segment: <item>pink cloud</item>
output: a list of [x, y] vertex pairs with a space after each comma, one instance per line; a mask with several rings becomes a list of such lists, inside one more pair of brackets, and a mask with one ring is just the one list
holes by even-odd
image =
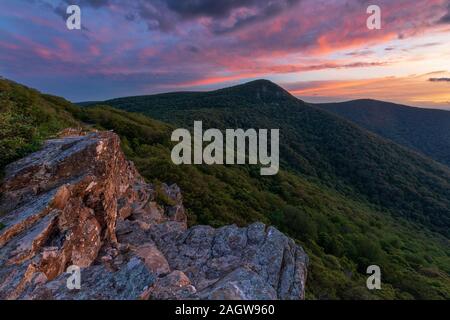
[[[197, 2], [192, 2], [190, 7], [176, 5], [172, 10], [166, 6], [155, 6], [153, 10], [165, 10], [143, 16], [138, 14], [137, 0], [132, 6], [116, 2], [111, 6], [88, 7], [83, 13], [86, 29], [70, 33], [65, 27], [61, 17], [38, 8], [20, 10], [20, 5], [15, 2], [11, 11], [20, 14], [20, 19], [28, 22], [17, 29], [13, 18], [5, 30], [0, 30], [0, 56], [10, 64], [1, 68], [9, 73], [33, 76], [48, 75], [74, 77], [85, 75], [111, 80], [132, 77], [138, 82], [139, 75], [153, 86], [161, 85], [168, 88], [212, 86], [251, 78], [335, 69], [379, 67], [389, 65], [390, 60], [372, 54], [356, 55], [346, 55], [346, 50], [372, 52], [372, 47], [418, 36], [428, 32], [450, 32], [447, 25], [438, 23], [447, 12], [448, 1], [442, 0], [377, 0], [382, 9], [382, 30], [368, 30], [366, 26], [368, 1], [314, 0], [302, 0], [290, 6], [288, 0], [275, 12], [265, 12], [263, 8], [271, 8], [268, 1], [252, 1], [232, 6], [226, 1], [219, 2], [228, 10], [218, 13], [209, 7], [199, 7], [200, 12], [190, 12]], [[166, 19], [165, 23], [175, 23], [174, 28], [149, 28], [149, 18], [153, 21]], [[409, 58], [407, 52], [402, 52], [403, 56]]]

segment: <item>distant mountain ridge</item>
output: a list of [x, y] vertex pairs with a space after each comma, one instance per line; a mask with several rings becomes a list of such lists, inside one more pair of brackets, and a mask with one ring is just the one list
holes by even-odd
[[270, 81], [266, 80], [256, 80], [247, 83], [217, 90], [204, 92], [188, 91], [175, 92], [147, 95], [125, 97], [102, 101], [81, 102], [76, 104], [82, 106], [97, 105], [101, 104], [113, 106], [117, 108], [131, 112], [138, 112], [150, 114], [157, 109], [151, 110], [151, 108], [158, 105], [158, 109], [164, 109], [164, 114], [185, 110], [209, 108], [229, 108], [238, 107], [243, 104], [257, 108], [263, 104], [300, 101], [287, 91]]
[[[320, 181], [328, 186], [354, 196], [366, 198], [375, 205], [384, 207], [395, 215], [402, 216], [428, 226], [449, 236], [450, 224], [450, 170], [422, 156], [372, 134], [348, 121], [296, 98], [279, 86], [267, 80], [257, 80], [245, 84], [208, 92], [187, 92], [162, 94], [114, 99], [100, 103], [129, 112], [138, 112], [177, 126], [190, 127], [197, 120], [202, 120], [205, 127], [224, 129], [229, 128], [280, 128], [280, 156], [281, 166]], [[431, 195], [437, 191], [439, 196]]]
[[317, 104], [317, 106], [349, 120], [381, 136], [400, 144], [420, 152], [446, 165], [450, 166], [450, 111], [411, 107], [387, 102], [365, 99], [367, 100], [357, 100], [339, 103]]
[[[389, 140], [419, 152], [450, 167], [450, 111], [412, 107], [393, 103], [369, 99], [360, 99], [338, 103], [309, 104], [319, 108], [329, 111]], [[237, 105], [257, 106], [266, 103], [281, 103], [285, 101], [293, 102], [296, 98], [279, 86], [267, 80], [256, 80], [248, 83], [227, 88], [206, 92], [178, 92], [111, 99], [103, 102], [96, 101], [79, 103], [80, 107], [99, 104], [107, 104], [126, 111], [144, 113], [153, 117], [168, 121], [171, 121], [163, 116], [175, 111], [219, 107], [230, 107]], [[159, 109], [164, 107], [166, 111], [159, 115]], [[158, 104], [161, 108], [154, 108]]]

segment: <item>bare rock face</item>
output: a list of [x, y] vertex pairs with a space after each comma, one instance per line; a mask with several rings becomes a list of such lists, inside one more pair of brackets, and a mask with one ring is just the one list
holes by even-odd
[[[306, 279], [308, 259], [301, 247], [274, 228], [257, 223], [245, 228], [230, 226], [217, 229], [206, 226], [198, 226], [188, 229], [180, 190], [176, 185], [159, 187], [172, 202], [170, 206], [158, 203], [156, 187], [145, 182], [132, 163], [126, 160], [120, 148], [120, 138], [111, 132], [82, 133], [77, 130], [66, 130], [60, 138], [48, 141], [42, 150], [12, 164], [7, 167], [4, 181], [0, 188], [0, 233], [0, 299], [303, 299]], [[69, 266], [78, 266], [81, 270], [81, 288], [70, 290], [67, 285], [69, 275], [65, 272]]]
[[243, 229], [233, 225], [217, 229], [207, 226], [197, 226], [187, 230], [176, 222], [168, 222], [152, 226], [150, 232], [157, 245], [166, 257], [172, 269], [182, 270], [196, 288], [198, 298], [207, 299], [303, 299], [307, 269], [308, 259], [303, 250], [290, 239], [273, 227], [268, 227], [261, 223], [255, 223]]

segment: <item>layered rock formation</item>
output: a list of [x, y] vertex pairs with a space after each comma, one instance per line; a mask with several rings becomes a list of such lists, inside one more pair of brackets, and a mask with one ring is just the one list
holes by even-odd
[[[42, 150], [8, 166], [0, 192], [0, 299], [303, 299], [306, 279], [308, 258], [301, 247], [274, 228], [257, 222], [244, 229], [233, 225], [217, 229], [207, 226], [197, 226], [188, 229], [180, 189], [175, 185], [156, 186], [145, 182], [132, 163], [126, 160], [121, 150], [119, 137], [110, 131], [85, 134], [72, 130], [46, 143]], [[81, 289], [68, 289], [66, 269], [71, 266], [78, 266], [81, 270]]]

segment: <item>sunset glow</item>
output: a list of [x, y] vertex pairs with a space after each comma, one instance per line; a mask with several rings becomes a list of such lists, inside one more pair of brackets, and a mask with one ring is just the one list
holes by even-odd
[[89, 1], [71, 1], [79, 4], [83, 13], [82, 30], [67, 30], [65, 24], [67, 1], [45, 0], [28, 1], [2, 0], [0, 15], [0, 75], [50, 93], [63, 96], [73, 101], [101, 100], [115, 97], [185, 90], [210, 90], [264, 77], [278, 83], [300, 98], [309, 102], [340, 101], [361, 98], [379, 99], [423, 107], [450, 109], [450, 4], [448, 0], [391, 1], [385, 0], [375, 1], [382, 11], [382, 30], [369, 30], [366, 25], [367, 16], [366, 7], [374, 1], [312, 0], [283, 0], [273, 4], [255, 1], [232, 2], [218, 1], [214, 7], [223, 7], [215, 11], [207, 1], [200, 1], [195, 12], [177, 2], [167, 0], [126, 2], [113, 0]]

